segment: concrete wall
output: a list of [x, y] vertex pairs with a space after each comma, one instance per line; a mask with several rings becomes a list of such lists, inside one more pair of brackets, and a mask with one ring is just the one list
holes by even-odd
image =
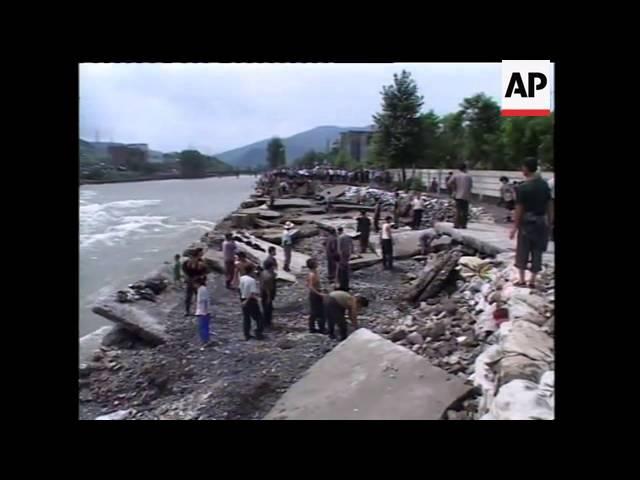
[[[499, 198], [499, 194], [500, 184], [499, 179], [502, 175], [508, 177], [510, 182], [514, 180], [519, 181], [523, 180], [522, 172], [518, 171], [471, 170], [468, 170], [473, 179], [473, 193], [478, 196], [486, 197]], [[406, 169], [407, 178], [414, 176], [421, 178], [428, 188], [435, 177], [442, 189], [446, 188], [445, 181], [447, 175], [451, 170], [455, 174], [457, 170], [423, 169]], [[543, 170], [542, 175], [547, 181], [554, 177], [554, 172], [544, 172]], [[395, 179], [401, 179], [401, 171], [398, 169], [391, 170]]]

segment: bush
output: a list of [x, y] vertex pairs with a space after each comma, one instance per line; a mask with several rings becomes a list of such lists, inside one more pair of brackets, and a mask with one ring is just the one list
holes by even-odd
[[423, 192], [428, 191], [424, 183], [420, 177], [412, 177], [407, 179], [404, 183], [400, 181], [395, 184], [395, 188], [398, 189], [408, 191], [419, 191]]

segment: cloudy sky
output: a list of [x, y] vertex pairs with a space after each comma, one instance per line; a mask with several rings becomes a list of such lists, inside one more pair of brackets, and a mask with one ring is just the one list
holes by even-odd
[[172, 151], [193, 147], [209, 154], [218, 153], [276, 135], [284, 137], [321, 125], [364, 126], [372, 123], [372, 115], [380, 109], [381, 87], [392, 82], [393, 73], [406, 69], [412, 73], [425, 100], [424, 111], [433, 108], [438, 115], [455, 111], [463, 98], [481, 91], [499, 101], [501, 77], [501, 63], [440, 63], [397, 64], [80, 64], [80, 135], [82, 139], [95, 140], [97, 131], [102, 142], [110, 140], [131, 143], [148, 143], [155, 150]]

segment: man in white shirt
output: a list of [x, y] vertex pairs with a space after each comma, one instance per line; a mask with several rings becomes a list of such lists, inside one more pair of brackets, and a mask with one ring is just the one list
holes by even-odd
[[391, 270], [393, 266], [393, 253], [392, 226], [392, 216], [387, 216], [381, 230], [380, 236], [381, 240], [382, 255], [383, 259], [383, 269], [387, 269]]
[[413, 216], [413, 222], [412, 227], [415, 231], [415, 229], [419, 229], [421, 224], [424, 206], [422, 199], [420, 194], [416, 194], [412, 202]]
[[240, 278], [240, 293], [243, 316], [243, 330], [246, 341], [253, 338], [250, 333], [251, 323], [252, 318], [255, 322], [256, 326], [255, 331], [255, 338], [260, 340], [264, 338], [263, 333], [263, 321], [258, 300], [260, 293], [256, 280], [253, 276], [255, 268], [253, 264], [249, 264], [244, 268], [244, 273]]
[[207, 280], [206, 276], [196, 278], [195, 282], [198, 286], [197, 293], [197, 300], [196, 315], [198, 322], [198, 327], [199, 335], [203, 348], [209, 344], [209, 336], [210, 318], [209, 303], [210, 301], [209, 292], [206, 286]]
[[283, 271], [290, 272], [290, 266], [292, 253], [293, 241], [291, 229], [295, 226], [290, 222], [286, 222], [284, 226], [284, 230], [281, 241], [284, 252], [284, 264]]

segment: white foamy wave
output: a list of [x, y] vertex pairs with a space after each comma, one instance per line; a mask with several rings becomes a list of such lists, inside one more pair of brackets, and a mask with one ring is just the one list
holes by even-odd
[[208, 228], [209, 229], [213, 229], [217, 223], [208, 221], [194, 219], [192, 219], [188, 222], [191, 224]]
[[159, 231], [176, 228], [176, 225], [172, 225], [167, 222], [169, 217], [148, 215], [125, 215], [129, 211], [133, 211], [160, 204], [162, 200], [124, 200], [105, 203], [81, 203], [79, 207], [80, 225], [80, 247], [86, 247], [98, 242], [110, 245], [117, 243], [133, 233]]

